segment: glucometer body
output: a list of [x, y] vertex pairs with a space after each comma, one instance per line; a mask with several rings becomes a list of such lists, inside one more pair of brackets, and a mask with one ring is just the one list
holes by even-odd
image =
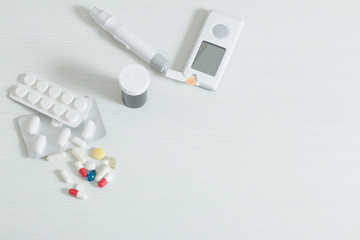
[[184, 77], [194, 75], [200, 87], [210, 90], [216, 90], [218, 87], [224, 72], [236, 45], [244, 25], [244, 21], [241, 21], [227, 15], [218, 12], [214, 10], [210, 10], [199, 34], [190, 56], [189, 57], [183, 72]]

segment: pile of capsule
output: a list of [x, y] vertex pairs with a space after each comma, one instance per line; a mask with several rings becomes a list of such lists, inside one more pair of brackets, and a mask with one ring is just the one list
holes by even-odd
[[[99, 187], [102, 188], [106, 185], [113, 179], [114, 175], [111, 170], [116, 168], [116, 161], [114, 157], [105, 157], [105, 151], [101, 148], [97, 148], [93, 149], [92, 154], [93, 158], [97, 160], [101, 160], [105, 163], [103, 167], [97, 172], [95, 168], [95, 163], [92, 161], [87, 161], [87, 158], [79, 148], [76, 148], [70, 151], [77, 161], [74, 163], [75, 168], [79, 174], [90, 182], [94, 180], [97, 182]], [[69, 194], [77, 198], [82, 199], [86, 199], [88, 195], [83, 192], [84, 189], [82, 185], [78, 184], [73, 188], [69, 188]], [[54, 161], [63, 159], [67, 156], [65, 152], [62, 152], [50, 155], [47, 158], [48, 161]], [[60, 175], [62, 179], [65, 183], [70, 183], [72, 180], [69, 174], [66, 170], [61, 170]]]

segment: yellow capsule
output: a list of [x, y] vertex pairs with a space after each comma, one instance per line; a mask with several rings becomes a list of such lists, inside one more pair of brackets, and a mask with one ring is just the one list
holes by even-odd
[[95, 148], [93, 151], [93, 156], [96, 160], [100, 160], [104, 158], [105, 156], [105, 152], [103, 148]]

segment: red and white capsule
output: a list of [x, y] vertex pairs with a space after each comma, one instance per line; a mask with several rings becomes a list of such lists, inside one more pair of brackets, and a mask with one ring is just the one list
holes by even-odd
[[79, 173], [80, 173], [83, 178], [85, 178], [89, 175], [88, 174], [86, 170], [83, 165], [79, 162], [75, 162], [75, 167]]
[[114, 176], [113, 173], [109, 173], [105, 175], [103, 179], [98, 182], [98, 186], [101, 188], [105, 186], [106, 184], [112, 180]]
[[69, 194], [77, 198], [81, 199], [85, 199], [87, 198], [87, 194], [80, 192], [76, 189], [72, 188], [70, 189], [69, 190]]

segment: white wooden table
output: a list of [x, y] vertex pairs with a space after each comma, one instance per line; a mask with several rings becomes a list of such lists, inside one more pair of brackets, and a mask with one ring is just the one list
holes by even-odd
[[[360, 64], [360, 2], [355, 0], [317, 0], [299, 1], [283, 0], [231, 1], [164, 1], [23, 1], [15, 0], [0, 2], [0, 82], [1, 136], [0, 239], [65, 239], [180, 240], [303, 239], [360, 239]], [[102, 190], [83, 181], [89, 198], [85, 201], [72, 198], [66, 193], [68, 185], [59, 180], [56, 171], [62, 168], [70, 170], [72, 160], [56, 163], [28, 158], [15, 119], [34, 112], [11, 100], [7, 94], [24, 70], [34, 71], [63, 86], [96, 99], [108, 130], [108, 136], [89, 147], [104, 147], [108, 155], [116, 156], [119, 165], [115, 171], [116, 179]], [[94, 5], [108, 11], [121, 20], [172, 61], [172, 68], [182, 70], [208, 10], [212, 8], [247, 21], [244, 30], [218, 91], [211, 92], [169, 80], [127, 51], [94, 23], [87, 12]], [[122, 104], [117, 78], [121, 68], [132, 63], [139, 63], [149, 70], [151, 80], [148, 103], [140, 109], [129, 109]], [[80, 178], [73, 175], [75, 183], [83, 182]]]

